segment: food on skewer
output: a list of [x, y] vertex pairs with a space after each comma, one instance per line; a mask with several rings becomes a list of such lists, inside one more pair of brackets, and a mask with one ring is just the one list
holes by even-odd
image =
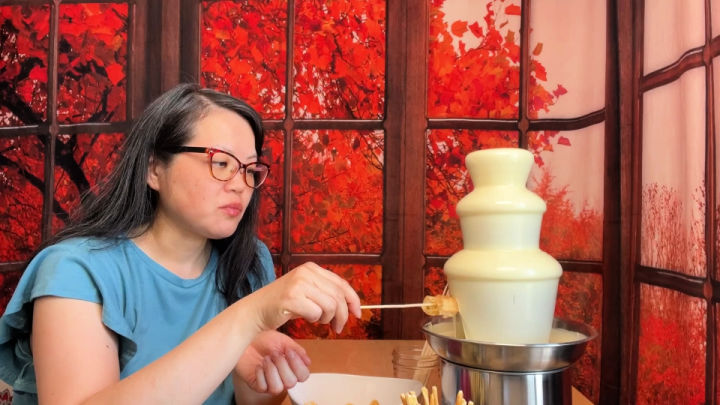
[[425, 296], [423, 302], [424, 306], [422, 308], [427, 315], [432, 316], [452, 317], [459, 312], [457, 301], [453, 297], [445, 295], [438, 295], [434, 296]]
[[435, 296], [426, 296], [423, 301], [423, 303], [403, 304], [392, 304], [370, 305], [361, 305], [361, 309], [374, 309], [397, 308], [406, 308], [421, 307], [426, 314], [430, 316], [434, 316], [453, 317], [458, 311], [457, 301], [453, 297], [444, 295], [437, 295]]

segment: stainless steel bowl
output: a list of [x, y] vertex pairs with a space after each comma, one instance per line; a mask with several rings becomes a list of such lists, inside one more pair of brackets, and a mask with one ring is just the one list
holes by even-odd
[[597, 337], [597, 333], [591, 326], [576, 322], [554, 318], [551, 343], [523, 344], [506, 344], [476, 341], [464, 339], [459, 321], [452, 318], [434, 318], [423, 326], [423, 331], [429, 344], [439, 356], [448, 361], [468, 367], [491, 371], [529, 373], [565, 369], [579, 359], [584, 352], [588, 342]]

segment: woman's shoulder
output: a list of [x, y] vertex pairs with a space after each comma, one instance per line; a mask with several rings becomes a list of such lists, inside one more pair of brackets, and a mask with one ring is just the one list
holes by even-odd
[[110, 265], [123, 256], [117, 252], [121, 249], [125, 242], [121, 240], [114, 240], [92, 237], [75, 237], [60, 241], [44, 248], [31, 260], [25, 271], [36, 274], [42, 277], [56, 277], [61, 275], [72, 278], [77, 277], [81, 274], [88, 276], [95, 277], [95, 273], [109, 274], [108, 269], [116, 266]]
[[38, 255], [50, 254], [79, 255], [90, 255], [97, 254], [122, 244], [128, 240], [124, 238], [120, 239], [114, 239], [86, 236], [82, 237], [74, 237], [62, 240], [46, 247], [39, 252]]

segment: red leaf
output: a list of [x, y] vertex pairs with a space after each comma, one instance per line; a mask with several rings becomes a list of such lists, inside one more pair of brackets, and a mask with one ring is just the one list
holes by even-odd
[[475, 22], [469, 26], [469, 28], [474, 35], [479, 38], [483, 36], [483, 32], [477, 21]]
[[557, 88], [553, 92], [553, 93], [555, 97], [559, 97], [559, 96], [567, 93], [567, 91], [562, 85], [558, 84]]
[[464, 35], [468, 28], [468, 25], [466, 21], [456, 21], [452, 24], [451, 29], [452, 33], [456, 36], [460, 37], [460, 36]]
[[249, 73], [252, 69], [252, 65], [250, 65], [247, 61], [242, 59], [235, 58], [230, 61], [229, 64], [233, 73], [241, 75]]
[[561, 137], [558, 138], [558, 144], [568, 146], [570, 146], [570, 140], [566, 137], [561, 136]]
[[538, 43], [534, 49], [533, 51], [533, 55], [537, 56], [538, 55], [542, 52], [543, 45], [542, 43]]
[[43, 82], [47, 82], [47, 68], [38, 66], [35, 66], [31, 71], [29, 75], [30, 80], [31, 79], [36, 80]]
[[516, 5], [510, 5], [505, 8], [505, 14], [510, 15], [521, 15], [521, 10], [520, 6]]
[[264, 60], [264, 56], [262, 54], [257, 48], [253, 47], [251, 50], [251, 53], [255, 62], [261, 62]]
[[106, 67], [106, 71], [110, 80], [114, 84], [112, 85], [117, 85], [125, 76], [124, 69], [123, 71], [123, 66], [117, 63], [113, 63]]
[[539, 80], [546, 81], [547, 79], [547, 74], [545, 69], [543, 65], [536, 61], [533, 61], [532, 64], [534, 68], [535, 77]]

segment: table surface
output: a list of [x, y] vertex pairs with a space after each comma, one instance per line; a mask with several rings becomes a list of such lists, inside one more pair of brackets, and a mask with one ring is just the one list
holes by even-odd
[[[301, 339], [297, 340], [306, 350], [312, 361], [310, 372], [326, 372], [393, 377], [392, 356], [393, 349], [400, 346], [415, 346], [420, 347], [424, 344], [424, 340], [343, 340]], [[590, 401], [573, 387], [572, 392], [572, 405], [593, 405]], [[290, 405], [291, 401], [287, 397], [282, 405]]]

